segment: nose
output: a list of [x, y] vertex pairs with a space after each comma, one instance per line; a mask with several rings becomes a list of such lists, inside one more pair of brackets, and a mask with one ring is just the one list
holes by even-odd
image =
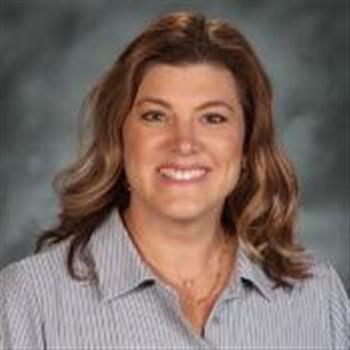
[[189, 120], [190, 121], [177, 121], [173, 124], [172, 133], [172, 148], [174, 152], [180, 155], [191, 155], [197, 153], [199, 149], [199, 145], [197, 137], [193, 123]]

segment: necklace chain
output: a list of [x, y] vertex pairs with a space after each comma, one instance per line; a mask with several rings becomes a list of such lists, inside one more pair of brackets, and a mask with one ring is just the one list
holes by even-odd
[[[232, 241], [226, 233], [224, 235], [224, 242], [218, 261], [215, 275], [208, 291], [201, 296], [196, 298], [193, 294], [193, 290], [204, 276], [207, 281], [210, 277], [210, 274], [206, 271], [200, 275], [193, 278], [182, 278], [178, 276], [171, 278], [163, 272], [151, 261], [149, 257], [146, 257], [141, 248], [138, 246], [137, 241], [131, 232], [127, 223], [125, 220], [123, 220], [125, 225], [128, 229], [130, 236], [143, 259], [155, 273], [160, 278], [178, 291], [180, 297], [184, 303], [186, 305], [190, 307], [196, 307], [200, 306], [206, 302], [212, 300], [213, 297], [221, 287], [221, 282], [223, 275], [227, 273], [227, 270], [225, 266], [225, 257], [230, 256], [232, 257], [233, 252], [232, 249]], [[173, 279], [180, 281], [181, 282], [173, 282]]]
[[[197, 307], [209, 300], [211, 300], [220, 285], [219, 281], [220, 282], [225, 272], [224, 264], [225, 262], [225, 258], [229, 253], [233, 253], [230, 250], [230, 243], [229, 238], [225, 235], [225, 240], [221, 252], [219, 256], [215, 274], [214, 275], [213, 281], [207, 291], [199, 297], [194, 297], [194, 290], [197, 286], [200, 280], [205, 277], [207, 281], [210, 277], [207, 271], [196, 277], [192, 278], [183, 278], [176, 276], [169, 277], [169, 274], [165, 275], [155, 264], [151, 262], [149, 258], [143, 258], [146, 262], [159, 277], [173, 287], [178, 291], [183, 302], [190, 307]], [[178, 280], [175, 283], [174, 280]]]

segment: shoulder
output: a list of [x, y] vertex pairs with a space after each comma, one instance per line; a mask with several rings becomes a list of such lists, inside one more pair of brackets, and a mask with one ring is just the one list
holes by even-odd
[[344, 300], [348, 300], [348, 297], [346, 293], [345, 288], [343, 284], [339, 275], [333, 265], [330, 261], [319, 257], [315, 253], [310, 253], [310, 268], [309, 270], [313, 276], [301, 282], [295, 282], [295, 288], [296, 292], [303, 293], [308, 293], [315, 294], [320, 298], [332, 300], [331, 299], [339, 298]]
[[321, 291], [330, 308], [330, 312], [334, 314], [338, 310], [343, 310], [346, 314], [348, 323], [350, 320], [350, 302], [349, 297], [346, 292], [345, 287], [338, 273], [332, 263], [328, 260], [318, 260], [313, 267], [314, 275], [314, 284], [317, 289]]
[[314, 256], [311, 263], [311, 271], [313, 277], [297, 285], [293, 295], [301, 298], [295, 298], [302, 300], [302, 306], [315, 314], [322, 314], [328, 331], [334, 348], [342, 348], [348, 346], [350, 339], [350, 301], [342, 281], [339, 275], [333, 265], [329, 260], [318, 258]]
[[323, 293], [331, 297], [335, 297], [334, 293], [343, 298], [348, 299], [344, 286], [339, 275], [333, 265], [329, 260], [323, 259], [313, 255], [310, 266], [310, 270], [313, 276], [311, 279], [306, 282], [305, 286], [314, 286]]
[[44, 252], [28, 257], [18, 262], [12, 263], [0, 272], [0, 337], [5, 345], [12, 348], [34, 348], [39, 349], [44, 348], [43, 335], [45, 312], [45, 305], [47, 305], [52, 295], [64, 277], [69, 275], [65, 272], [66, 244], [60, 244]]
[[4, 291], [1, 296], [6, 296], [6, 294], [10, 294], [16, 289], [30, 285], [32, 290], [39, 290], [46, 284], [61, 278], [67, 274], [65, 264], [67, 249], [67, 244], [64, 242], [37, 254], [28, 257], [9, 265], [0, 271], [0, 288]]
[[308, 272], [312, 275], [305, 280], [291, 280], [292, 288], [285, 289], [277, 288], [274, 295], [279, 302], [283, 303], [287, 302], [294, 308], [300, 309], [314, 314], [322, 315], [322, 317], [327, 319], [342, 318], [342, 324], [350, 323], [350, 301], [341, 278], [331, 262], [318, 256], [313, 252], [308, 252], [307, 256], [309, 257], [308, 262], [309, 267]]

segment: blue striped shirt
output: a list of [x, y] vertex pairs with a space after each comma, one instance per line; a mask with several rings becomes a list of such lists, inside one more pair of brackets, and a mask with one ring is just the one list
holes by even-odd
[[113, 212], [107, 220], [97, 229], [88, 246], [95, 261], [98, 279], [95, 283], [79, 282], [70, 278], [66, 272], [65, 263], [68, 242], [63, 242], [43, 252], [8, 266], [0, 274], [0, 321], [1, 343], [5, 349], [300, 349], [349, 349], [350, 321], [349, 300], [338, 275], [329, 263], [315, 261], [312, 268], [315, 277], [305, 282], [297, 282], [291, 291], [272, 288], [273, 284], [260, 267], [250, 261], [241, 246], [238, 250], [237, 267], [226, 287], [216, 302], [206, 323], [202, 335], [197, 334], [183, 315], [175, 291], [157, 278], [142, 260], [128, 235], [117, 213]]

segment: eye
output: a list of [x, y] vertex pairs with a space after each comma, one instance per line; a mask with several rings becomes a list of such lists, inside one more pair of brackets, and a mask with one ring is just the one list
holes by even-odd
[[211, 124], [221, 124], [227, 122], [227, 117], [224, 116], [220, 114], [216, 113], [211, 113], [203, 116], [205, 122]]
[[164, 120], [165, 119], [165, 115], [163, 112], [154, 110], [156, 111], [148, 111], [142, 114], [141, 115], [141, 119], [142, 119], [148, 122], [160, 122]]

